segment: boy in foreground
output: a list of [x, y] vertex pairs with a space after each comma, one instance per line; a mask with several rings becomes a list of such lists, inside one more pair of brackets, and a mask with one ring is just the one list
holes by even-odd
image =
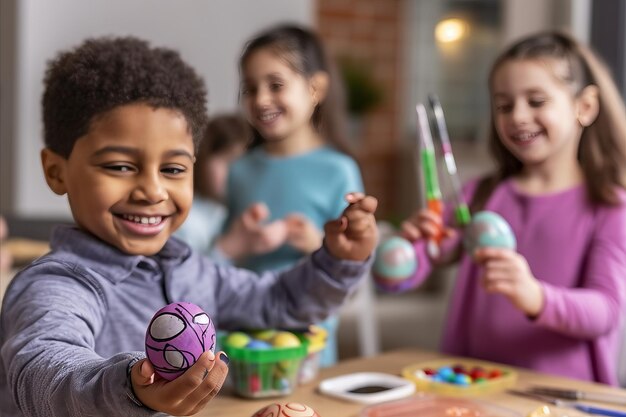
[[46, 181], [54, 193], [67, 196], [76, 226], [56, 228], [51, 237], [51, 252], [34, 262], [15, 277], [5, 295], [0, 322], [0, 414], [10, 416], [147, 416], [162, 412], [177, 415], [192, 415], [200, 411], [219, 391], [226, 376], [228, 360], [224, 353], [204, 353], [190, 369], [171, 383], [160, 378], [143, 354], [145, 330], [153, 314], [164, 305], [178, 300], [199, 304], [221, 329], [298, 327], [319, 321], [335, 311], [367, 272], [377, 237], [374, 215], [376, 199], [360, 194], [347, 195], [348, 206], [340, 218], [326, 224], [324, 246], [289, 271], [259, 275], [243, 270], [218, 265], [191, 250], [186, 244], [169, 236], [184, 222], [192, 202], [192, 182], [195, 147], [206, 124], [206, 92], [203, 82], [175, 51], [150, 47], [146, 42], [133, 38], [101, 38], [89, 40], [74, 50], [62, 53], [47, 68], [43, 101], [45, 147], [41, 155]]

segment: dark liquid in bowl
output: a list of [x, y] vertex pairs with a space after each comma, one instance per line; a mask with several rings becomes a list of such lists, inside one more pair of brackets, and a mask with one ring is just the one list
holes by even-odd
[[366, 385], [368, 386], [363, 386], [352, 389], [348, 391], [349, 393], [362, 394], [367, 394], [376, 393], [389, 390], [393, 388], [393, 387], [388, 386], [372, 385]]

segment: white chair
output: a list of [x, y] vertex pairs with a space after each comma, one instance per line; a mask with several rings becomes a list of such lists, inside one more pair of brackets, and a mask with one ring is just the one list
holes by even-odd
[[355, 295], [355, 303], [357, 306], [357, 312], [358, 316], [356, 321], [359, 346], [359, 354], [364, 357], [373, 356], [380, 352], [380, 342], [378, 326], [378, 321], [376, 311], [375, 290], [371, 274], [361, 284]]
[[[362, 283], [355, 295], [355, 301], [357, 313], [357, 329], [359, 345], [359, 352], [361, 356], [373, 356], [380, 353], [380, 340], [378, 324], [378, 318], [376, 310], [376, 292], [372, 275], [370, 274]], [[395, 234], [396, 231], [392, 225], [385, 221], [378, 221], [379, 237], [381, 242], [385, 239]]]

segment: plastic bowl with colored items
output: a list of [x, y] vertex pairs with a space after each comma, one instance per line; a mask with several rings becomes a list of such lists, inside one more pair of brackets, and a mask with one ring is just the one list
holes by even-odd
[[444, 359], [419, 363], [408, 366], [402, 370], [402, 376], [414, 382], [418, 391], [426, 391], [444, 395], [459, 396], [468, 396], [480, 394], [487, 394], [507, 389], [515, 385], [517, 378], [517, 372], [512, 368], [491, 362], [469, 359]]
[[230, 359], [229, 368], [229, 375], [232, 380], [235, 392], [242, 397], [253, 398], [279, 397], [291, 394], [297, 385], [301, 362], [307, 354], [308, 341], [303, 336], [289, 332], [276, 331], [274, 335], [267, 340], [253, 339], [253, 333], [246, 333], [250, 338], [249, 342], [243, 347], [241, 333], [237, 332], [234, 344], [230, 335], [225, 335], [221, 344], [224, 350]]

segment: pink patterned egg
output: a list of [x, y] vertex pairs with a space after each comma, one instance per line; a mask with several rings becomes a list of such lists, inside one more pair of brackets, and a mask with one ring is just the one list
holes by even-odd
[[168, 380], [172, 380], [183, 374], [186, 370], [194, 364], [202, 353], [209, 350], [215, 351], [216, 333], [212, 320], [201, 308], [194, 304], [185, 302], [176, 302], [168, 305], [159, 310], [152, 319], [147, 329], [145, 341], [146, 354], [158, 374]]
[[273, 403], [257, 411], [252, 417], [320, 417], [318, 413], [308, 406], [300, 403], [291, 402], [289, 403]]

